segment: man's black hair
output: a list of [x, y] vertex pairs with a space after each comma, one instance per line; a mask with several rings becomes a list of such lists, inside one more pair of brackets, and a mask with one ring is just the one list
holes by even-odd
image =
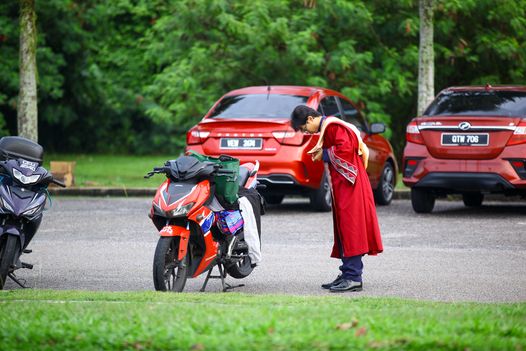
[[300, 127], [306, 124], [308, 116], [317, 117], [321, 116], [321, 113], [307, 106], [303, 105], [296, 106], [291, 115], [291, 124], [292, 128], [296, 131], [300, 130]]

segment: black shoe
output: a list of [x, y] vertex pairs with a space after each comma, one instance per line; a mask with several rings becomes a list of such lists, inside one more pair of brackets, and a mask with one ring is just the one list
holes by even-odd
[[323, 284], [320, 286], [324, 289], [329, 289], [333, 286], [339, 284], [343, 279], [342, 274], [338, 275], [336, 279], [333, 281], [329, 283]]
[[334, 285], [329, 288], [330, 292], [335, 292], [356, 291], [362, 291], [363, 289], [363, 283], [361, 282], [357, 282], [350, 280], [346, 279], [342, 279], [339, 283]]

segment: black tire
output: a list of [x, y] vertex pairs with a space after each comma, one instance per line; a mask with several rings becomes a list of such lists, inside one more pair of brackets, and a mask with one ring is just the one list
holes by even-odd
[[177, 256], [179, 244], [179, 238], [169, 237], [161, 237], [158, 242], [155, 252], [153, 264], [153, 276], [155, 289], [158, 291], [170, 291], [179, 292], [183, 291], [187, 279], [188, 259], [188, 254], [180, 261], [177, 260]]
[[477, 207], [481, 206], [484, 199], [484, 194], [477, 192], [473, 192], [469, 193], [463, 193], [462, 195], [465, 206], [470, 207]]
[[233, 252], [238, 255], [241, 254], [245, 254], [244, 258], [240, 261], [237, 261], [231, 264], [227, 264], [226, 269], [227, 273], [232, 277], [236, 279], [241, 279], [246, 277], [251, 274], [254, 268], [252, 265], [251, 260], [246, 249], [241, 252], [234, 249]]
[[265, 194], [263, 196], [267, 204], [276, 205], [277, 205], [281, 204], [284, 198], [284, 195], [280, 194]]
[[418, 188], [411, 188], [411, 200], [412, 206], [415, 212], [420, 213], [430, 213], [433, 209], [435, 202], [435, 197], [429, 190]]
[[7, 235], [2, 238], [0, 250], [0, 290], [2, 290], [5, 284], [8, 274], [12, 271], [12, 267], [15, 262], [16, 254], [19, 250], [20, 244], [19, 240], [16, 236], [12, 235]]
[[320, 188], [312, 191], [310, 194], [310, 206], [314, 211], [325, 212], [331, 211], [332, 205], [332, 197], [329, 184], [327, 175], [324, 172]]
[[395, 173], [393, 165], [389, 162], [386, 162], [381, 175], [380, 181], [377, 188], [374, 192], [374, 196], [377, 204], [380, 205], [389, 205], [393, 199], [395, 184]]

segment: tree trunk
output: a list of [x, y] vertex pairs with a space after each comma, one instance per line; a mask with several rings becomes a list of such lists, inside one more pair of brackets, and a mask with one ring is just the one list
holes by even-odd
[[19, 54], [20, 66], [20, 72], [19, 77], [20, 81], [19, 90], [19, 99], [17, 107], [18, 135], [38, 142], [38, 130], [37, 91], [36, 43], [37, 37], [35, 21], [36, 19], [34, 0], [20, 0], [20, 50]]
[[418, 103], [417, 112], [421, 116], [425, 109], [434, 97], [434, 59], [433, 36], [433, 12], [434, 0], [419, 0], [420, 32], [419, 57], [418, 86]]

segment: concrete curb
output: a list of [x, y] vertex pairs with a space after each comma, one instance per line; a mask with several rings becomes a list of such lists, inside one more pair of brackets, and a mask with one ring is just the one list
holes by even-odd
[[395, 190], [393, 197], [394, 200], [405, 200], [410, 199], [410, 191], [408, 190]]
[[47, 189], [51, 195], [58, 196], [77, 196], [100, 197], [153, 197], [156, 192], [156, 188], [108, 188], [88, 187], [84, 187], [80, 188], [76, 187], [66, 188], [51, 187]]

